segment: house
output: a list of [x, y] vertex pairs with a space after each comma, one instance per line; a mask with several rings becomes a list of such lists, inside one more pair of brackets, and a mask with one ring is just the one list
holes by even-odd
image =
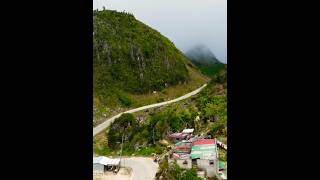
[[197, 166], [200, 170], [204, 170], [206, 173], [208, 177], [212, 177], [218, 174], [219, 170], [219, 165], [217, 148], [217, 144], [215, 139], [199, 139], [192, 142], [192, 146], [191, 150], [190, 157], [192, 160], [196, 161]]
[[105, 171], [109, 171], [116, 170], [120, 168], [120, 159], [112, 159], [107, 157], [101, 156], [97, 157], [93, 157], [93, 175], [103, 175]]

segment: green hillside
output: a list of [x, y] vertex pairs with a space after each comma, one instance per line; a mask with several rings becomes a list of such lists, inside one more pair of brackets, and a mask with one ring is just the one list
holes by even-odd
[[[151, 28], [139, 21], [132, 15], [127, 13], [108, 10], [99, 11], [95, 10], [93, 13], [93, 77], [94, 111], [94, 119], [103, 115], [107, 116], [112, 114], [105, 109], [116, 109], [120, 107], [128, 108], [137, 106], [142, 104], [160, 101], [169, 98], [185, 93], [190, 87], [195, 89], [206, 81], [206, 77], [201, 76], [196, 68], [174, 45], [170, 40], [163, 36], [157, 31]], [[160, 92], [155, 95], [150, 95], [154, 91]], [[143, 94], [141, 101], [138, 96]], [[188, 88], [184, 87], [180, 87], [180, 85], [188, 86]], [[151, 96], [144, 96], [147, 94]]]

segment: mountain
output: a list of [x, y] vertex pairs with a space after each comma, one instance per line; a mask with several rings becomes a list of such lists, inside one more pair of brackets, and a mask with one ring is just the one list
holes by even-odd
[[198, 66], [202, 73], [206, 75], [211, 77], [217, 73], [223, 66], [224, 64], [220, 62], [210, 50], [210, 49], [203, 45], [196, 45], [185, 53], [186, 56], [197, 66]]
[[102, 11], [94, 11], [93, 22], [94, 20], [93, 51], [94, 75], [94, 90], [101, 90], [108, 89], [111, 87], [117, 87], [131, 92], [142, 93], [151, 90], [157, 90], [165, 87], [165, 83], [172, 85], [176, 84], [180, 81], [186, 81], [188, 78], [188, 72], [185, 66], [186, 60], [184, 56], [169, 40], [153, 29], [135, 19], [133, 15], [107, 10]]
[[93, 80], [94, 110], [97, 106], [101, 106], [101, 113], [107, 107], [114, 107], [123, 106], [130, 107], [133, 101], [139, 101], [132, 98], [131, 95], [147, 94], [156, 91], [162, 91], [169, 87], [173, 87], [180, 84], [188, 84], [196, 74], [201, 74], [197, 69], [173, 43], [167, 38], [163, 36], [157, 31], [146, 25], [138, 20], [131, 14], [124, 12], [120, 12], [109, 10], [101, 10], [103, 11], [93, 10]]
[[215, 56], [210, 50], [210, 49], [203, 45], [197, 45], [190, 49], [185, 53], [186, 55], [193, 63], [198, 64], [207, 64], [207, 65], [211, 64], [215, 64], [220, 63], [218, 59]]

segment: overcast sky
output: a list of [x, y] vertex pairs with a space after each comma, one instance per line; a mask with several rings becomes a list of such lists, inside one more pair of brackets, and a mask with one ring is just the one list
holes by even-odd
[[139, 20], [158, 31], [162, 34], [170, 39], [183, 53], [193, 46], [199, 44], [207, 46], [216, 56], [222, 62], [227, 63], [227, 0], [93, 0], [93, 9], [100, 9], [104, 6], [108, 9], [130, 12]]

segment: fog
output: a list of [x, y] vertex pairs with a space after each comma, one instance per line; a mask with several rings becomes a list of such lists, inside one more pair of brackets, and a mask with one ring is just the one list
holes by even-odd
[[158, 31], [162, 34], [170, 39], [181, 51], [185, 52], [195, 45], [200, 44], [207, 46], [219, 60], [224, 63], [227, 63], [227, 0], [93, 0], [93, 9], [102, 9], [103, 5], [107, 9], [130, 12], [139, 20]]

